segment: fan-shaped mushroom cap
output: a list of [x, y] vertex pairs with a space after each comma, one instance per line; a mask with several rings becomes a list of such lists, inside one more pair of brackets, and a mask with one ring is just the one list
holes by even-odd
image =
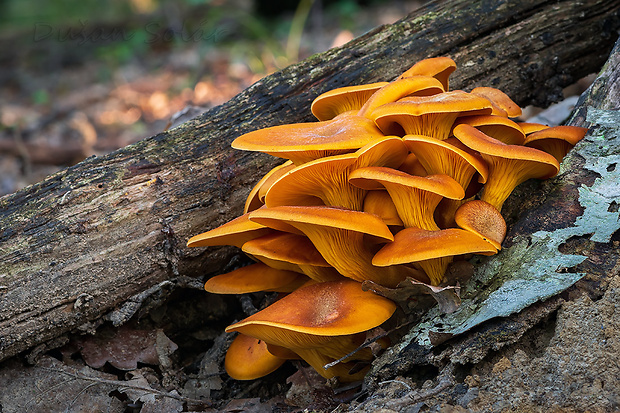
[[428, 174], [434, 175], [439, 174], [447, 175], [456, 180], [464, 190], [468, 187], [470, 180], [477, 171], [480, 175], [480, 180], [483, 184], [488, 176], [488, 169], [483, 159], [478, 155], [469, 152], [453, 144], [451, 139], [443, 141], [420, 135], [407, 135], [402, 139], [409, 150], [414, 153]]
[[[442, 174], [450, 176], [458, 182], [465, 191], [469, 187], [474, 174], [478, 173], [480, 182], [485, 183], [488, 176], [488, 168], [485, 161], [476, 153], [454, 138], [449, 138], [444, 141], [418, 135], [407, 135], [403, 139], [409, 150], [416, 155], [428, 174]], [[438, 205], [442, 206], [435, 212], [435, 220], [439, 227], [445, 228], [454, 226], [454, 214], [463, 201], [452, 199], [445, 199]]]
[[300, 235], [288, 233], [276, 232], [247, 242], [243, 245], [242, 250], [253, 257], [271, 267], [279, 269], [300, 272], [317, 281], [321, 282], [342, 279], [341, 275], [325, 261], [325, 260], [307, 237]]
[[394, 242], [385, 245], [373, 258], [373, 264], [379, 266], [386, 266], [409, 263], [416, 263], [421, 266], [431, 280], [431, 285], [439, 285], [443, 279], [446, 270], [454, 255], [477, 253], [493, 254], [497, 252], [496, 248], [488, 242], [484, 241], [480, 236], [461, 229], [452, 228], [436, 231], [432, 231], [411, 227], [402, 230], [396, 234]]
[[232, 245], [240, 248], [246, 242], [250, 240], [270, 233], [270, 229], [262, 225], [249, 221], [247, 213], [207, 232], [192, 236], [187, 243], [187, 247], [201, 247], [221, 245]]
[[421, 75], [434, 77], [441, 82], [445, 91], [449, 90], [449, 75], [456, 70], [456, 64], [450, 57], [436, 57], [422, 60], [418, 62], [400, 76], [399, 79]]
[[239, 334], [232, 342], [226, 354], [224, 366], [227, 372], [230, 377], [237, 380], [253, 380], [265, 376], [279, 368], [286, 360], [282, 358], [272, 355], [268, 350], [265, 342], [243, 334]]
[[330, 120], [342, 113], [353, 111], [358, 111], [375, 92], [382, 87], [388, 84], [388, 82], [377, 82], [375, 83], [343, 87], [331, 90], [320, 95], [314, 100], [311, 106], [311, 110], [315, 117], [321, 121]]
[[375, 121], [379, 128], [387, 134], [400, 136], [407, 135], [420, 135], [429, 136], [441, 140], [448, 138], [453, 124], [457, 117], [462, 116], [486, 114], [491, 114], [491, 104], [484, 98], [461, 91], [452, 91], [429, 96], [418, 97], [414, 96], [401, 99], [396, 102], [385, 104], [374, 110], [369, 117]]
[[543, 124], [537, 123], [523, 122], [518, 123], [518, 124], [526, 135], [528, 135], [534, 132], [535, 132], [549, 128], [549, 126]]
[[485, 98], [490, 101], [493, 106], [493, 110], [492, 114], [507, 117], [517, 117], [521, 115], [522, 111], [520, 107], [505, 94], [505, 93], [498, 89], [490, 87], [477, 87], [472, 90], [471, 93]]
[[[284, 297], [268, 307], [239, 322], [227, 327], [226, 332], [236, 331], [259, 339], [271, 344], [287, 348], [299, 355], [325, 377], [334, 377], [332, 369], [325, 370], [323, 366], [344, 356], [357, 348], [359, 343], [355, 343], [355, 335], [374, 328], [389, 319], [396, 309], [396, 305], [391, 301], [368, 291], [363, 291], [360, 283], [349, 280], [319, 283], [303, 287]], [[369, 360], [373, 357], [368, 349], [363, 349], [354, 354], [353, 359]], [[351, 378], [341, 377], [346, 380]]]
[[262, 291], [291, 292], [298, 288], [303, 284], [308, 281], [307, 277], [297, 272], [283, 270], [272, 268], [262, 263], [256, 263], [238, 269], [228, 273], [217, 275], [207, 280], [204, 287], [206, 291], [218, 294], [242, 294]]
[[403, 226], [403, 222], [399, 216], [396, 208], [388, 192], [384, 190], [371, 190], [373, 191], [368, 191], [364, 199], [363, 211], [369, 213], [379, 216], [387, 226]]
[[462, 143], [479, 152], [488, 165], [489, 169], [489, 177], [482, 191], [481, 199], [493, 205], [500, 212], [502, 205], [517, 185], [531, 178], [546, 179], [556, 175], [559, 170], [559, 163], [554, 157], [540, 150], [516, 145], [507, 145], [488, 136], [470, 125], [461, 124], [454, 128], [454, 134]]
[[493, 245], [497, 250], [501, 250], [501, 244], [505, 237], [507, 229], [506, 224], [504, 219], [497, 209], [490, 204], [480, 200], [473, 200], [467, 202], [460, 206], [455, 215], [455, 221], [458, 226], [465, 230], [475, 233]]
[[281, 206], [258, 210], [252, 213], [250, 219], [272, 228], [295, 233], [304, 233], [311, 241], [328, 263], [344, 276], [358, 281], [371, 280], [379, 284], [393, 287], [408, 276], [416, 276], [407, 268], [392, 267], [381, 270], [371, 265], [373, 252], [370, 248], [371, 243], [364, 239], [369, 236], [373, 241], [382, 242], [392, 241], [393, 237], [386, 224], [377, 216], [362, 212], [330, 207], [296, 206]]
[[523, 145], [525, 138], [525, 134], [519, 125], [515, 122], [503, 116], [489, 115], [480, 115], [474, 116], [461, 117], [456, 120], [455, 125], [462, 124], [467, 124], [475, 127], [487, 135], [506, 144], [513, 145]]
[[437, 205], [443, 197], [454, 199], [462, 199], [464, 195], [464, 190], [454, 179], [446, 175], [431, 175], [424, 177], [413, 176], [394, 169], [378, 167], [368, 167], [355, 170], [350, 176], [349, 181], [353, 184], [363, 188], [369, 186], [372, 190], [378, 182], [386, 188], [390, 195], [401, 219], [406, 227], [415, 227], [433, 230], [439, 229], [433, 218], [433, 213]]
[[261, 179], [253, 188], [247, 198], [244, 209], [244, 213], [247, 213], [257, 209], [264, 205], [264, 198], [267, 191], [272, 184], [284, 174], [294, 168], [293, 162], [289, 160], [275, 167], [266, 174]]
[[275, 156], [289, 159], [298, 165], [321, 157], [345, 153], [354, 151], [384, 136], [372, 121], [364, 117], [353, 115], [346, 115], [327, 121], [281, 125], [258, 130], [245, 134], [235, 139], [231, 146], [236, 149], [263, 152]]
[[366, 191], [349, 184], [348, 177], [351, 171], [360, 167], [371, 165], [398, 167], [403, 161], [407, 154], [407, 150], [401, 139], [397, 137], [387, 137], [365, 146], [354, 153], [327, 157], [308, 162], [287, 173], [272, 185], [265, 199], [266, 205], [270, 207], [286, 205], [309, 206], [323, 205], [346, 208], [361, 211]]
[[587, 128], [572, 126], [554, 126], [529, 134], [526, 139], [524, 145], [528, 147], [539, 149], [555, 157], [559, 163], [564, 157], [586, 134]]
[[380, 89], [376, 91], [360, 109], [357, 115], [367, 117], [378, 107], [385, 104], [394, 102], [402, 98], [409, 96], [426, 96], [438, 94], [445, 91], [440, 81], [432, 77], [426, 76], [414, 76], [406, 78], [399, 79], [384, 86]]

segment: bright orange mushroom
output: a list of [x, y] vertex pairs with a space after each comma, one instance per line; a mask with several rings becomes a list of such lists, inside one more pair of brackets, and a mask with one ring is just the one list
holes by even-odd
[[473, 200], [465, 203], [458, 208], [455, 214], [455, 222], [461, 228], [467, 230], [476, 234], [493, 245], [497, 250], [501, 250], [501, 244], [505, 238], [507, 229], [505, 221], [500, 212], [489, 203], [479, 200]]
[[312, 102], [311, 110], [317, 119], [321, 121], [329, 120], [343, 113], [353, 111], [357, 112], [376, 91], [389, 83], [385, 82], [377, 82], [375, 83], [343, 87], [331, 90], [320, 95]]
[[259, 238], [254, 239], [245, 243], [242, 248], [245, 253], [271, 267], [283, 270], [293, 271], [302, 273], [314, 280], [321, 282], [342, 279], [342, 276], [330, 265], [325, 260], [306, 236], [283, 232], [276, 232]]
[[304, 206], [323, 205], [346, 208], [354, 210], [361, 210], [366, 191], [352, 185], [348, 181], [349, 174], [354, 170], [361, 167], [373, 165], [379, 166], [398, 167], [404, 160], [407, 154], [407, 150], [401, 139], [396, 137], [387, 137], [365, 146], [354, 153], [327, 157], [308, 162], [287, 173], [272, 185], [265, 198], [266, 205], [270, 208], [275, 206], [290, 205]]
[[368, 291], [363, 291], [360, 283], [350, 280], [343, 281], [319, 283], [303, 287], [284, 297], [268, 307], [239, 322], [227, 327], [226, 332], [239, 332], [264, 341], [269, 344], [286, 348], [299, 355], [324, 377], [329, 378], [336, 376], [342, 381], [353, 381], [362, 379], [367, 370], [352, 375], [346, 374], [356, 360], [369, 361], [374, 357], [368, 348], [359, 350], [350, 358], [332, 368], [324, 369], [323, 366], [341, 358], [357, 349], [363, 341], [364, 332], [376, 327], [389, 319], [396, 309], [396, 305], [391, 301]]
[[375, 256], [372, 261], [375, 266], [390, 266], [400, 264], [415, 263], [423, 269], [431, 281], [431, 285], [437, 286], [442, 282], [447, 268], [455, 255], [474, 253], [495, 254], [498, 250], [490, 243], [485, 241], [479, 236], [465, 230], [453, 228], [433, 231], [413, 227], [403, 229], [395, 235], [394, 242], [385, 245]]
[[359, 116], [369, 117], [372, 112], [381, 105], [394, 102], [402, 98], [409, 96], [426, 96], [439, 94], [445, 91], [440, 81], [432, 77], [426, 76], [415, 76], [406, 78], [399, 79], [384, 86], [380, 89], [376, 91], [360, 109], [358, 113]]
[[264, 376], [278, 369], [287, 359], [275, 356], [268, 351], [267, 344], [263, 341], [240, 333], [232, 342], [226, 354], [224, 367], [229, 376], [237, 380], [253, 380]]
[[439, 229], [433, 218], [434, 210], [443, 197], [454, 199], [462, 199], [464, 195], [464, 190], [454, 179], [446, 175], [431, 175], [424, 177], [413, 176], [401, 171], [388, 168], [375, 167], [359, 168], [351, 174], [349, 180], [353, 184], [363, 188], [367, 187], [373, 190], [377, 183], [383, 185], [389, 193], [401, 219], [406, 227], [416, 227], [431, 230]]
[[490, 87], [478, 87], [473, 89], [470, 93], [483, 97], [490, 101], [493, 106], [493, 110], [492, 114], [495, 115], [507, 117], [516, 117], [521, 116], [522, 112], [521, 108], [505, 94], [505, 93], [498, 89]]
[[[441, 141], [428, 137], [416, 135], [407, 135], [403, 139], [409, 150], [414, 153], [428, 174], [434, 175], [439, 174], [447, 175], [454, 179], [465, 191], [469, 187], [473, 177], [477, 173], [481, 183], [486, 182], [489, 172], [485, 161], [476, 153], [463, 145], [456, 138], [449, 138], [445, 141]], [[435, 213], [435, 219], [440, 228], [454, 227], [454, 214], [463, 201], [459, 199], [443, 199], [441, 203], [441, 209]]]
[[202, 247], [224, 245], [232, 245], [240, 248], [246, 242], [250, 240], [272, 232], [270, 229], [262, 225], [249, 221], [247, 213], [207, 232], [192, 236], [187, 243], [187, 247]]
[[422, 135], [432, 137], [439, 140], [444, 140], [448, 138], [453, 124], [457, 117], [464, 116], [487, 114], [491, 114], [491, 105], [488, 100], [481, 97], [460, 91], [454, 91], [428, 96], [403, 98], [396, 102], [385, 104], [374, 110], [369, 116], [386, 135], [395, 135], [399, 136], [410, 135]]
[[504, 143], [512, 145], [523, 145], [525, 138], [525, 134], [519, 125], [515, 122], [503, 116], [489, 115], [480, 115], [474, 116], [461, 117], [456, 120], [454, 126], [461, 124], [467, 124], [475, 127], [487, 135]]
[[419, 61], [401, 75], [399, 79], [420, 75], [433, 77], [439, 80], [442, 84], [445, 91], [449, 91], [449, 77], [456, 69], [456, 64], [450, 57], [436, 57], [434, 58], [429, 58]]
[[231, 272], [214, 276], [207, 280], [204, 287], [206, 291], [218, 294], [243, 294], [263, 291], [274, 292], [291, 292], [298, 288], [303, 284], [308, 281], [308, 277], [296, 272], [272, 268], [262, 263], [255, 263], [238, 269]]
[[489, 177], [482, 191], [481, 200], [488, 202], [501, 212], [502, 205], [517, 185], [531, 178], [546, 179], [556, 175], [559, 170], [559, 163], [554, 157], [540, 150], [523, 146], [505, 144], [488, 136], [470, 125], [461, 124], [454, 128], [454, 136], [467, 146], [479, 152], [488, 165], [489, 169]]
[[395, 267], [380, 269], [375, 267], [371, 264], [374, 248], [376, 242], [388, 242], [393, 240], [393, 236], [385, 223], [376, 215], [339, 208], [316, 206], [281, 206], [258, 210], [250, 214], [250, 219], [256, 222], [278, 230], [296, 233], [304, 233], [311, 241], [328, 263], [344, 276], [358, 281], [371, 280], [381, 285], [394, 287], [408, 276], [416, 277], [416, 273], [405, 267]]
[[264, 205], [264, 198], [267, 191], [274, 182], [285, 173], [295, 168], [292, 161], [288, 160], [282, 164], [275, 167], [266, 174], [261, 179], [253, 188], [247, 198], [244, 208], [244, 213], [247, 213], [257, 209]]
[[538, 149], [550, 154], [556, 158], [561, 163], [564, 157], [586, 134], [587, 128], [572, 126], [555, 126], [531, 133], [527, 137], [524, 144], [525, 146]]
[[300, 165], [306, 162], [326, 156], [341, 154], [354, 151], [384, 136], [372, 121], [364, 117], [353, 115], [341, 116], [328, 121], [293, 124], [276, 126], [258, 130], [245, 134], [235, 139], [231, 145], [235, 149], [264, 152], [274, 156], [290, 159], [295, 165]]

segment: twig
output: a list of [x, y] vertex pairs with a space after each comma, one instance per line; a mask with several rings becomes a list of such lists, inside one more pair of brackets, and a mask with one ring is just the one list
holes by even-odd
[[37, 366], [39, 368], [67, 375], [75, 379], [116, 386], [123, 389], [129, 389], [138, 390], [157, 395], [185, 402], [202, 403], [207, 403], [210, 407], [211, 403], [207, 401], [188, 398], [182, 396], [169, 393], [146, 387], [133, 385], [129, 385], [125, 382], [116, 380], [113, 380], [91, 377], [78, 373], [70, 372], [62, 369]]
[[380, 339], [383, 338], [409, 324], [413, 323], [413, 321], [408, 321], [398, 326], [393, 328], [393, 329], [382, 334], [380, 334], [370, 339], [365, 340], [360, 346], [344, 356], [339, 359], [329, 363], [323, 366], [324, 369], [328, 369], [345, 360], [352, 356], [359, 351]]
[[439, 377], [439, 382], [434, 388], [424, 391], [410, 391], [405, 396], [386, 402], [385, 408], [397, 408], [410, 405], [413, 403], [419, 403], [437, 395], [446, 389], [455, 385], [454, 372], [454, 365], [448, 364], [442, 371]]

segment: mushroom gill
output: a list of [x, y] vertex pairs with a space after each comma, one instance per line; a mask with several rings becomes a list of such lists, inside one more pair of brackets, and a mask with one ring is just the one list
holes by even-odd
[[446, 175], [431, 175], [423, 177], [413, 176], [401, 171], [380, 167], [367, 167], [355, 170], [350, 176], [349, 180], [352, 184], [365, 188], [374, 189], [377, 184], [384, 186], [391, 198], [405, 227], [415, 227], [430, 230], [438, 230], [439, 228], [434, 220], [433, 216], [435, 209], [444, 196], [451, 199], [462, 199], [464, 195], [464, 190], [454, 179]]
[[448, 138], [454, 122], [459, 116], [491, 114], [491, 104], [484, 98], [461, 91], [452, 91], [429, 96], [414, 96], [403, 98], [395, 102], [385, 104], [376, 108], [369, 116], [386, 135], [395, 135], [399, 136], [410, 135], [422, 135], [432, 137], [439, 140], [444, 140]]
[[329, 120], [343, 113], [354, 111], [358, 111], [374, 93], [382, 87], [388, 84], [387, 82], [378, 82], [374, 83], [352, 86], [347, 86], [331, 90], [320, 95], [312, 101], [311, 111], [319, 121], [324, 121]]
[[366, 191], [350, 184], [348, 178], [351, 171], [364, 166], [375, 165], [379, 166], [398, 167], [404, 160], [407, 154], [407, 150], [401, 139], [396, 137], [387, 137], [365, 146], [354, 153], [321, 158], [314, 161], [308, 162], [287, 173], [272, 185], [265, 198], [266, 205], [270, 208], [275, 206], [292, 205], [304, 206], [323, 205], [346, 208], [354, 210], [362, 210], [364, 198]]
[[491, 204], [500, 212], [503, 204], [515, 187], [531, 178], [546, 179], [556, 175], [559, 170], [559, 163], [554, 157], [542, 151], [532, 148], [516, 145], [508, 145], [490, 137], [470, 125], [461, 124], [454, 128], [454, 136], [467, 146], [479, 152], [488, 165], [489, 169], [489, 177], [483, 188], [480, 199]]
[[328, 263], [344, 276], [357, 281], [371, 280], [381, 285], [394, 287], [408, 276], [416, 276], [416, 272], [404, 267], [392, 267], [380, 269], [371, 264], [376, 242], [382, 243], [392, 241], [393, 237], [386, 224], [377, 216], [359, 211], [348, 210], [340, 208], [308, 206], [280, 206], [255, 211], [250, 215], [251, 220], [266, 226], [283, 231], [304, 233], [311, 241]]

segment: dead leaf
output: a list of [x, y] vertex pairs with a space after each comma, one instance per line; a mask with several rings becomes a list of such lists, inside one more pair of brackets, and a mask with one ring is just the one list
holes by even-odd
[[370, 290], [399, 304], [406, 311], [409, 307], [408, 303], [417, 296], [424, 295], [430, 295], [438, 302], [441, 313], [451, 313], [455, 311], [459, 308], [461, 302], [460, 295], [460, 285], [454, 286], [442, 287], [432, 286], [413, 279], [414, 278], [408, 278], [397, 285], [397, 288], [387, 288], [368, 280], [362, 283], [362, 290]]
[[[138, 362], [154, 365], [160, 365], [160, 358], [157, 351], [158, 347], [157, 338], [158, 334], [157, 330], [138, 330], [125, 325], [117, 329], [108, 328], [95, 336], [83, 337], [78, 340], [78, 345], [84, 361], [93, 368], [100, 368], [107, 362], [120, 370], [136, 370]], [[160, 331], [160, 338], [159, 349], [166, 345], [169, 353], [173, 352], [179, 347]], [[161, 335], [166, 342], [164, 346]]]

